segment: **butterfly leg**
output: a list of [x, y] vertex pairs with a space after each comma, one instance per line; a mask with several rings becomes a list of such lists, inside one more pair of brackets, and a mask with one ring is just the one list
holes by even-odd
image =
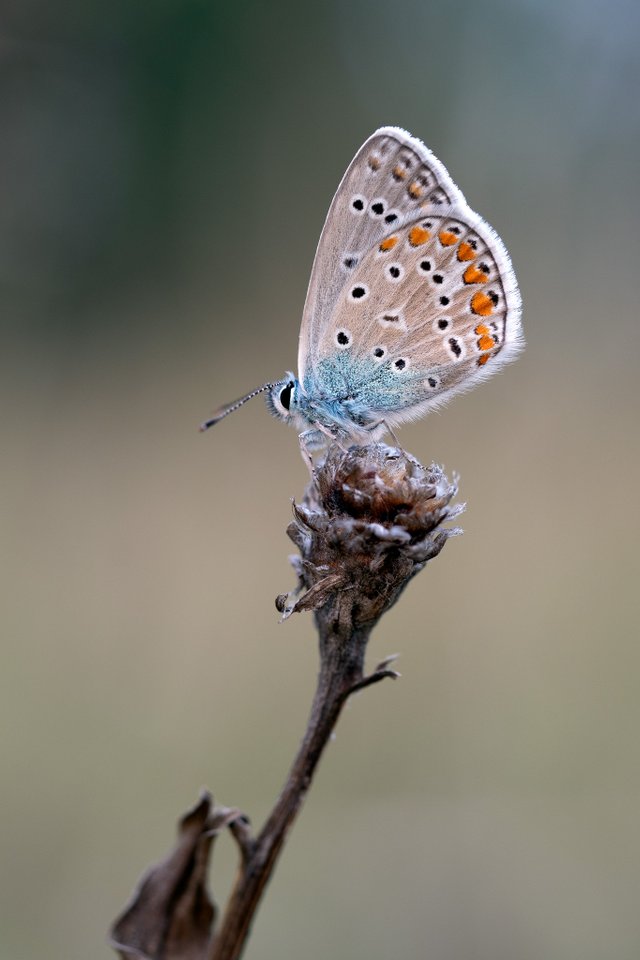
[[310, 473], [311, 479], [315, 481], [316, 475], [316, 471], [312, 454], [322, 449], [327, 446], [325, 436], [329, 436], [332, 441], [333, 439], [329, 433], [321, 428], [310, 428], [298, 434], [301, 455]]
[[382, 427], [384, 428], [384, 433], [389, 433], [398, 448], [402, 450], [402, 446], [398, 438], [389, 424], [383, 419], [382, 419], [367, 427], [367, 431], [372, 434], [373, 434]]
[[390, 435], [398, 448], [403, 450], [401, 443], [390, 425], [385, 421], [381, 421], [384, 425], [386, 430]]
[[348, 447], [345, 446], [331, 430], [321, 424], [317, 424], [317, 431], [324, 435], [328, 440], [330, 444], [336, 444], [344, 454], [348, 452]]
[[385, 432], [389, 433], [399, 450], [418, 467], [422, 468], [422, 464], [411, 454], [406, 451], [390, 425], [384, 420], [380, 420], [372, 425], [368, 430], [373, 433], [377, 429], [384, 426]]
[[332, 444], [336, 444], [343, 453], [347, 453], [348, 449], [329, 429], [318, 423], [315, 428], [309, 429], [302, 432], [298, 435], [299, 444], [302, 457], [310, 472], [312, 479], [315, 479], [315, 468], [312, 455], [313, 452], [326, 448]]
[[315, 469], [311, 451], [313, 442], [312, 435], [317, 431], [311, 430], [306, 430], [299, 434], [298, 437], [301, 455], [303, 460], [309, 471], [311, 479], [315, 481]]

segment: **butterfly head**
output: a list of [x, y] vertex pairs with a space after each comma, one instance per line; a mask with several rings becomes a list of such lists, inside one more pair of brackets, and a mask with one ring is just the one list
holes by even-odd
[[262, 393], [266, 393], [267, 406], [272, 414], [279, 419], [286, 422], [293, 422], [299, 420], [300, 408], [300, 398], [302, 391], [299, 382], [293, 374], [289, 372], [283, 379], [274, 383], [267, 383], [259, 387], [237, 400], [220, 408], [207, 420], [201, 424], [200, 429], [206, 430], [237, 410], [249, 400]]
[[288, 372], [284, 378], [271, 386], [266, 398], [268, 408], [275, 417], [285, 422], [290, 422], [299, 411], [299, 402], [301, 391], [300, 383], [292, 373]]

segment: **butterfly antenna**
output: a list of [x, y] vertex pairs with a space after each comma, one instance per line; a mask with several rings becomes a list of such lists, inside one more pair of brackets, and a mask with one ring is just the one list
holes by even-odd
[[220, 408], [214, 413], [212, 417], [205, 421], [200, 426], [200, 431], [205, 431], [216, 424], [225, 417], [236, 410], [249, 400], [262, 393], [273, 388], [274, 384], [267, 383], [251, 392], [234, 402]]

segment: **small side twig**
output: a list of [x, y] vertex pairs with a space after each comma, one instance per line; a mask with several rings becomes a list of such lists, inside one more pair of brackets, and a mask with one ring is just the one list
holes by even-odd
[[256, 842], [252, 832], [250, 822], [244, 814], [229, 823], [229, 829], [239, 849], [242, 863], [246, 865], [250, 860], [255, 850]]
[[397, 679], [401, 676], [397, 671], [389, 670], [385, 670], [381, 671], [375, 671], [354, 684], [348, 693], [352, 694], [374, 684], [375, 684], [386, 678]]

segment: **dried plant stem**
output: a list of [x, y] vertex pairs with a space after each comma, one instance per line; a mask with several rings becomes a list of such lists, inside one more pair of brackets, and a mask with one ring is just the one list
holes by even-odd
[[394, 676], [393, 671], [386, 670], [365, 679], [363, 674], [364, 656], [370, 629], [353, 627], [353, 608], [347, 592], [341, 596], [337, 620], [317, 613], [316, 618], [320, 634], [320, 667], [316, 689], [305, 734], [284, 787], [269, 817], [248, 855], [243, 858], [239, 874], [211, 949], [208, 960], [235, 960], [241, 955], [250, 930], [252, 919], [290, 829], [310, 787], [314, 772], [338, 719], [343, 705], [354, 689], [359, 689], [364, 679], [373, 681], [386, 676]]
[[[215, 806], [208, 791], [180, 821], [178, 841], [172, 852], [144, 874], [132, 899], [111, 927], [110, 941], [123, 960], [235, 960], [242, 955], [252, 920], [290, 829], [310, 787], [318, 763], [348, 696], [385, 678], [398, 676], [389, 666], [394, 657], [386, 658], [369, 676], [364, 673], [365, 650], [372, 628], [396, 601], [409, 581], [440, 553], [447, 539], [459, 531], [443, 527], [463, 509], [449, 503], [457, 489], [436, 465], [426, 469], [404, 451], [378, 444], [367, 447], [331, 448], [300, 503], [294, 505], [293, 520], [286, 531], [301, 555], [292, 559], [299, 581], [295, 592], [278, 597], [276, 604], [285, 620], [296, 612], [313, 611], [319, 637], [320, 671], [306, 731], [280, 796], [259, 835], [253, 837], [248, 819], [238, 809]], [[222, 919], [217, 922], [217, 909], [207, 890], [207, 870], [215, 837], [226, 827], [231, 831], [240, 852], [240, 867]]]

